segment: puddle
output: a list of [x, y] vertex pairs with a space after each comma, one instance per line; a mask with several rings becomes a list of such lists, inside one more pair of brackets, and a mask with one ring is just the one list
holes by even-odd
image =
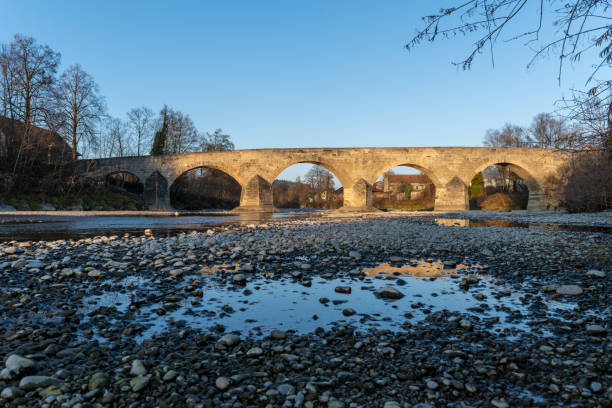
[[[450, 268], [442, 263], [412, 260], [409, 264], [398, 266], [383, 264], [363, 270], [367, 275], [360, 280], [349, 276], [330, 279], [316, 276], [307, 281], [296, 280], [288, 276], [276, 277], [258, 273], [249, 274], [247, 284], [242, 287], [231, 283], [231, 265], [208, 266], [209, 274], [185, 275], [183, 283], [176, 283], [175, 289], [196, 279], [204, 297], [194, 297], [181, 290], [165, 298], [145, 302], [139, 307], [132, 306], [132, 301], [149, 299], [174, 289], [143, 277], [131, 277], [118, 282], [104, 282], [114, 289], [84, 298], [82, 312], [86, 314], [103, 307], [113, 307], [112, 318], [104, 323], [122, 328], [126, 323], [120, 315], [129, 313], [135, 317], [128, 322], [145, 325], [145, 329], [135, 338], [138, 342], [164, 332], [171, 323], [178, 322], [194, 328], [211, 329], [217, 325], [224, 325], [226, 332], [237, 331], [257, 337], [264, 336], [274, 329], [291, 330], [301, 333], [313, 332], [317, 327], [331, 328], [335, 325], [349, 323], [359, 330], [378, 328], [402, 330], [427, 318], [431, 313], [444, 310], [469, 314], [473, 323], [510, 338], [518, 338], [523, 331], [539, 335], [551, 335], [528, 323], [531, 318], [528, 302], [524, 302], [525, 292], [500, 285], [478, 265], [460, 265]], [[574, 307], [574, 303], [546, 301], [544, 316], [561, 319], [563, 312]], [[403, 298], [391, 301], [378, 298], [374, 292], [384, 286], [392, 286], [404, 294]], [[467, 290], [460, 289], [460, 283], [467, 275], [474, 281]], [[350, 288], [350, 294], [335, 292], [338, 286]], [[355, 309], [356, 314], [346, 317], [342, 311], [347, 308]], [[230, 273], [217, 272], [228, 269]]]
[[608, 226], [569, 225], [547, 224], [535, 224], [506, 220], [484, 220], [480, 219], [476, 220], [464, 219], [436, 218], [424, 218], [427, 220], [432, 220], [441, 226], [462, 227], [492, 227], [515, 228], [528, 228], [543, 229], [555, 231], [589, 232], [612, 234], [612, 227]]

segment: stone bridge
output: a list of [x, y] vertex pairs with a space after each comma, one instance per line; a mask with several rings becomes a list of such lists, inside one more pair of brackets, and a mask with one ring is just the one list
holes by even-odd
[[144, 200], [150, 209], [170, 209], [170, 188], [173, 182], [185, 172], [198, 167], [212, 168], [225, 172], [236, 180], [242, 187], [239, 210], [250, 211], [274, 211], [271, 184], [283, 170], [296, 163], [313, 163], [328, 169], [337, 177], [344, 189], [344, 210], [366, 210], [371, 208], [372, 202], [371, 194], [372, 184], [385, 172], [396, 166], [405, 165], [419, 170], [428, 176], [435, 185], [435, 210], [463, 211], [469, 209], [468, 187], [473, 177], [480, 171], [493, 164], [506, 164], [524, 181], [529, 190], [528, 209], [543, 209], [548, 176], [555, 176], [567, 157], [565, 153], [550, 149], [530, 148], [468, 147], [407, 147], [403, 148], [321, 148], [265, 149], [191, 153], [170, 155], [81, 160], [77, 162], [77, 172], [86, 177], [102, 180], [114, 173], [127, 172], [137, 176], [144, 185]]

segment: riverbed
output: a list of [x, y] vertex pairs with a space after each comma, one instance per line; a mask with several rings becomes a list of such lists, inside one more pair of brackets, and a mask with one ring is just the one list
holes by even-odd
[[322, 407], [608, 406], [612, 401], [610, 348], [612, 237], [607, 231], [530, 228], [537, 225], [607, 226], [608, 215], [579, 215], [581, 223], [573, 223], [571, 214], [512, 215], [521, 225], [470, 226], [454, 214], [356, 214], [340, 218], [328, 213], [247, 221], [210, 223], [198, 230], [192, 224], [171, 231], [139, 224], [129, 233], [105, 233], [54, 240], [22, 240], [0, 244], [1, 335], [0, 354], [7, 367], [0, 374], [1, 401], [8, 406], [101, 406]]

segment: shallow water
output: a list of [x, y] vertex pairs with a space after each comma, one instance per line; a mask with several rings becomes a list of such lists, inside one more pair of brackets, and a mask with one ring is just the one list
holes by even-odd
[[[378, 328], [401, 330], [407, 326], [417, 324], [433, 312], [444, 310], [468, 314], [475, 325], [485, 324], [490, 330], [514, 339], [524, 332], [547, 335], [528, 323], [529, 319], [515, 318], [517, 314], [529, 316], [528, 304], [524, 304], [522, 291], [515, 292], [499, 284], [478, 265], [462, 265], [450, 268], [441, 262], [413, 261], [406, 265], [392, 266], [388, 264], [380, 264], [374, 268], [364, 269], [365, 278], [339, 277], [328, 279], [317, 276], [304, 281], [285, 276], [279, 277], [250, 274], [246, 286], [230, 284], [233, 272], [218, 272], [223, 269], [233, 271], [233, 265], [214, 269], [206, 268], [197, 277], [204, 295], [200, 298], [175, 294], [174, 306], [161, 317], [156, 311], [164, 307], [164, 299], [154, 303], [146, 303], [141, 307], [130, 306], [132, 299], [136, 300], [145, 293], [160, 294], [169, 288], [160, 288], [161, 282], [154, 282], [144, 277], [131, 277], [115, 283], [113, 290], [84, 298], [82, 312], [86, 313], [103, 306], [113, 306], [121, 313], [134, 312], [136, 321], [145, 325], [146, 329], [136, 337], [138, 342], [164, 332], [172, 322], [182, 321], [187, 327], [210, 328], [222, 324], [228, 332], [237, 331], [258, 337], [267, 335], [273, 329], [291, 330], [301, 333], [311, 332], [318, 327], [330, 328], [335, 325], [349, 323], [359, 330]], [[404, 294], [403, 299], [385, 300], [377, 297], [373, 291], [387, 285], [393, 286]], [[551, 301], [546, 304], [548, 315], [560, 318], [560, 313], [574, 307], [576, 303]], [[458, 285], [466, 276], [477, 278], [478, 282], [465, 291]], [[351, 294], [336, 293], [337, 286], [351, 287]], [[352, 316], [342, 315], [345, 308], [353, 308], [357, 313]], [[184, 277], [184, 284], [191, 282], [193, 275]], [[473, 297], [478, 293], [486, 298], [480, 301]]]
[[544, 229], [554, 231], [592, 232], [612, 234], [612, 227], [608, 226], [578, 225], [544, 224], [537, 224], [507, 220], [491, 219], [475, 219], [477, 220], [468, 219], [433, 218], [432, 220], [439, 225], [443, 226], [462, 227], [491, 227], [514, 228], [523, 228]]
[[182, 232], [199, 231], [204, 231], [213, 226], [224, 224], [236, 224], [240, 225], [261, 223], [273, 220], [305, 216], [313, 211], [283, 211], [275, 213], [219, 213], [211, 212], [210, 214], [194, 216], [55, 216], [4, 216], [0, 218], [0, 241], [7, 240], [16, 240], [20, 241], [39, 240], [76, 239], [102, 235], [142, 234], [145, 229], [151, 229], [155, 235], [168, 235]]

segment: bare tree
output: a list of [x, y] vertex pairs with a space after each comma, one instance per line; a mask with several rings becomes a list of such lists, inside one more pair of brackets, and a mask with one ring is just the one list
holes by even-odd
[[144, 107], [134, 108], [127, 113], [129, 129], [132, 133], [136, 147], [136, 155], [139, 156], [146, 151], [148, 151], [151, 144], [153, 131], [155, 127], [154, 120], [154, 113], [150, 108], [143, 106]]
[[25, 150], [30, 148], [30, 137], [33, 126], [42, 121], [44, 110], [48, 108], [55, 76], [60, 60], [60, 54], [55, 52], [48, 45], [39, 45], [34, 38], [16, 34], [13, 40], [7, 46], [3, 46], [0, 55], [0, 66], [2, 70], [2, 94], [3, 110], [13, 119], [21, 121], [24, 129], [19, 141], [19, 146], [14, 156], [13, 174], [17, 171], [19, 166], [26, 168], [27, 164], [21, 160]]
[[183, 114], [182, 112], [173, 110], [168, 108], [167, 114], [168, 120], [168, 134], [166, 144], [166, 154], [172, 154], [189, 152], [193, 151], [197, 148], [198, 140], [198, 133], [196, 128], [188, 114]]
[[233, 150], [235, 146], [231, 139], [231, 135], [222, 133], [222, 129], [218, 128], [212, 134], [208, 132], [202, 135], [201, 149], [205, 152], [208, 151], [214, 151]]
[[531, 127], [528, 130], [531, 140], [539, 147], [545, 148], [570, 149], [574, 147], [576, 143], [576, 132], [569, 126], [564, 118], [555, 118], [551, 113], [540, 113], [534, 117]]
[[63, 119], [63, 124], [60, 128], [60, 133], [72, 149], [72, 159], [76, 161], [78, 154], [78, 149], [81, 142], [86, 141], [92, 144], [97, 134], [96, 130], [106, 110], [104, 100], [100, 94], [98, 86], [91, 75], [84, 71], [78, 63], [67, 68], [61, 76], [55, 91], [55, 108]]
[[99, 157], [124, 157], [131, 154], [130, 142], [128, 137], [127, 126], [121, 119], [112, 117], [107, 117], [97, 142], [96, 155]]
[[[556, 0], [462, 0], [454, 7], [440, 9], [437, 13], [423, 17], [425, 25], [409, 42], [406, 46], [410, 50], [424, 41], [434, 41], [440, 38], [454, 38], [458, 35], [477, 36], [467, 57], [456, 64], [464, 69], [469, 69], [477, 55], [489, 48], [493, 61], [493, 51], [498, 41], [522, 41], [534, 52], [528, 63], [529, 67], [540, 57], [556, 55], [559, 61], [557, 75], [559, 83], [565, 66], [568, 61], [578, 63], [586, 55], [596, 60], [587, 82], [589, 90], [566, 102], [565, 108], [569, 111], [568, 117], [580, 120], [591, 117], [591, 108], [596, 104], [607, 105], [607, 111], [612, 112], [612, 80], [596, 78], [602, 69], [612, 67], [612, 19], [608, 13], [612, 2], [608, 0], [576, 0], [569, 2], [560, 2]], [[591, 137], [586, 135], [579, 136], [573, 145], [586, 142], [578, 147], [593, 148]], [[610, 134], [599, 141], [605, 142], [599, 148], [610, 149]], [[516, 30], [517, 27], [529, 27], [529, 23], [531, 28]]]
[[526, 132], [522, 127], [508, 123], [507, 122], [501, 130], [492, 129], [487, 130], [483, 142], [484, 146], [513, 147], [528, 147], [531, 142]]

